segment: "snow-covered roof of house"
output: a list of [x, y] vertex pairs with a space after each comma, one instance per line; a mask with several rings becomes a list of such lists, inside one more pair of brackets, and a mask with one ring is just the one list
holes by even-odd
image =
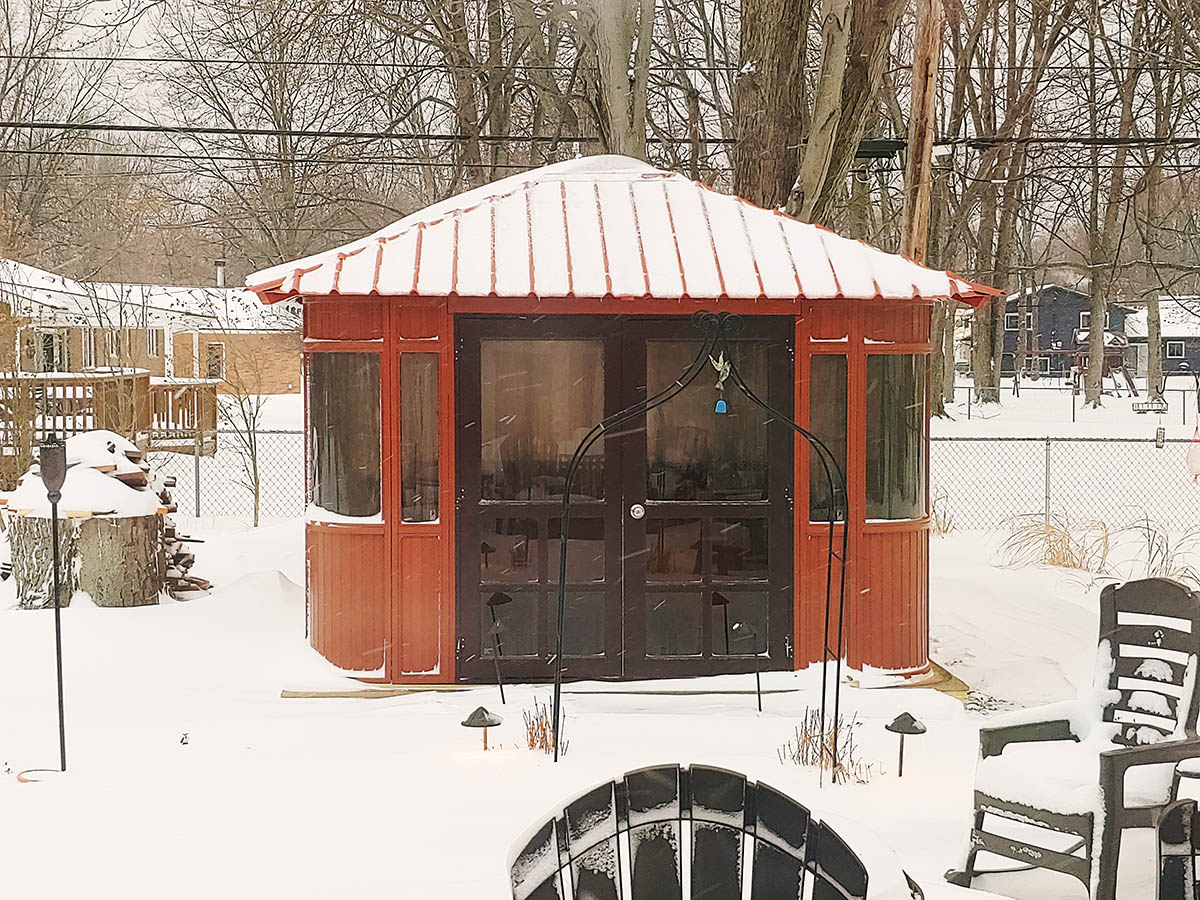
[[[1200, 337], [1200, 296], [1164, 296], [1159, 298], [1160, 333], [1163, 338]], [[1143, 308], [1128, 315], [1125, 320], [1125, 332], [1132, 338], [1148, 338], [1148, 311]]]
[[74, 325], [112, 328], [173, 326], [206, 331], [293, 331], [299, 326], [298, 312], [292, 305], [265, 309], [253, 293], [240, 288], [113, 283], [80, 281], [12, 260], [0, 259], [0, 301], [9, 304], [12, 314], [29, 317], [35, 325]]
[[[1024, 293], [1028, 296], [1038, 295], [1050, 289], [1056, 289], [1085, 297], [1089, 296], [1087, 286], [1080, 287], [1065, 285], [1051, 282], [1043, 284], [1029, 287], [1025, 289]], [[1008, 301], [1018, 299], [1021, 295], [1022, 291], [1017, 291], [1008, 294], [1005, 299]]]
[[956, 298], [975, 304], [997, 291], [800, 221], [631, 158], [605, 155], [559, 163], [508, 177], [429, 206], [350, 244], [255, 273], [245, 283], [268, 303], [299, 295], [346, 295], [607, 298], [889, 299]]

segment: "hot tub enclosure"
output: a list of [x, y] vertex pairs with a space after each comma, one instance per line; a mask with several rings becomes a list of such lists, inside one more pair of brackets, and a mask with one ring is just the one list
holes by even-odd
[[731, 393], [726, 414], [714, 413], [714, 382], [705, 374], [678, 397], [602, 443], [586, 458], [572, 489], [564, 659], [568, 677], [629, 678], [802, 667], [821, 658], [830, 512], [849, 533], [844, 642], [849, 665], [912, 673], [928, 667], [928, 430], [929, 304], [940, 297], [976, 304], [996, 292], [624, 157], [598, 156], [518, 174], [431, 206], [352, 244], [254, 274], [247, 283], [266, 303], [299, 296], [304, 309], [309, 508], [307, 531], [308, 628], [313, 647], [339, 666], [388, 682], [492, 680], [495, 651], [512, 678], [541, 679], [551, 675], [563, 474], [580, 436], [600, 419], [671, 383], [695, 356], [701, 339], [690, 320], [698, 309], [738, 314], [746, 327], [730, 346], [742, 374], [763, 397], [828, 443], [847, 472], [849, 508], [830, 495], [808, 445]]

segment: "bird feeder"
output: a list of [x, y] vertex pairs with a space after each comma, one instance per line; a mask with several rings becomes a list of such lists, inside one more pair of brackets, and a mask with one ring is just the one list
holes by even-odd
[[906, 735], [918, 735], [926, 732], [926, 726], [909, 713], [905, 711], [895, 718], [892, 722], [885, 726], [886, 730], [900, 735], [898, 766], [898, 777], [902, 777], [903, 773], [904, 745]]
[[461, 724], [466, 727], [483, 729], [483, 748], [485, 752], [488, 748], [487, 737], [487, 729], [501, 724], [502, 718], [490, 712], [481, 706], [469, 715]]

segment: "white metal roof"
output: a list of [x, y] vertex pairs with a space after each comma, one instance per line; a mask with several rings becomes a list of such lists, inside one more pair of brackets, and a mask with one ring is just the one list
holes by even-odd
[[955, 297], [974, 303], [996, 292], [869, 245], [716, 191], [685, 177], [621, 156], [592, 156], [518, 174], [437, 203], [350, 244], [255, 273], [246, 285], [269, 302], [296, 295], [346, 295], [597, 298], [897, 299]]

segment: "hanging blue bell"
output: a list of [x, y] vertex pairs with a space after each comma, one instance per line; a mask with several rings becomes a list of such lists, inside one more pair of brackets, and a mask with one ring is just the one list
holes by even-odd
[[725, 414], [727, 411], [727, 406], [726, 402], [724, 398], [719, 398], [716, 402], [715, 409], [715, 413], [720, 414]]

